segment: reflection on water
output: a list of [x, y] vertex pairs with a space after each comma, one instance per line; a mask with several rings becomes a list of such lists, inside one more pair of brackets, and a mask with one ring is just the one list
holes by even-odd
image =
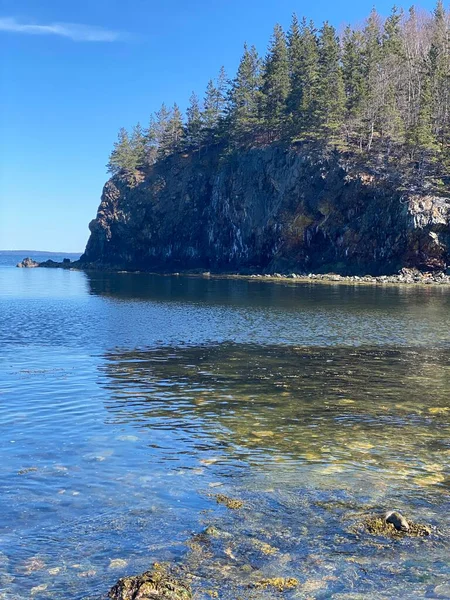
[[[267, 577], [296, 577], [299, 586], [282, 594], [285, 598], [449, 598], [450, 374], [449, 293], [439, 288], [353, 288], [345, 286], [297, 286], [161, 277], [12, 270], [2, 277], [1, 305], [0, 414], [0, 598], [11, 600], [64, 598], [99, 600], [120, 576], [145, 570], [153, 560], [179, 562], [191, 576], [197, 598], [279, 598], [277, 590], [248, 587]], [[396, 508], [415, 520], [432, 525], [431, 537], [391, 540], [369, 535], [359, 527], [364, 516], [389, 508]], [[218, 493], [243, 500], [243, 508], [233, 511], [215, 502]], [[209, 526], [215, 535], [197, 535]]]

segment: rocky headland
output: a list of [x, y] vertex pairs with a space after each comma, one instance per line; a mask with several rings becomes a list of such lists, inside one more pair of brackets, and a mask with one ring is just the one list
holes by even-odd
[[274, 145], [227, 153], [218, 147], [203, 152], [179, 153], [157, 162], [146, 170], [113, 177], [105, 184], [97, 216], [89, 225], [91, 232], [85, 252], [76, 263], [47, 261], [39, 266], [172, 273], [234, 274], [316, 281], [351, 281], [365, 283], [450, 283], [450, 191], [445, 183], [416, 186], [406, 183], [400, 168], [385, 163], [369, 164], [354, 156], [340, 151], [301, 145]]

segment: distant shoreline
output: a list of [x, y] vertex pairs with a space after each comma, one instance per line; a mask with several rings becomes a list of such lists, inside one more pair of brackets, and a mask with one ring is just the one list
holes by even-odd
[[29, 250], [24, 250], [20, 249], [18, 250], [0, 250], [0, 254], [21, 254], [28, 255], [32, 254], [47, 255], [59, 255], [80, 256], [84, 253], [82, 251], [78, 252], [54, 251]]

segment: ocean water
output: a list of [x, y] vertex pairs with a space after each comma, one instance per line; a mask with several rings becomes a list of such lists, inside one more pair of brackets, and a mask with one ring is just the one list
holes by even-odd
[[[281, 283], [137, 274], [83, 273], [79, 271], [11, 268], [25, 256], [0, 253], [0, 599], [102, 599], [119, 577], [142, 572], [158, 561], [178, 565], [190, 580], [197, 599], [222, 598], [406, 599], [450, 597], [450, 497], [450, 287], [362, 286]], [[370, 534], [364, 527], [365, 518], [395, 508], [414, 521], [431, 526], [428, 537], [391, 539]], [[295, 577], [298, 585], [283, 592], [258, 582], [275, 577]], [[217, 493], [243, 501], [242, 509], [232, 510], [217, 502]], [[211, 525], [219, 532], [212, 540], [198, 534]]]

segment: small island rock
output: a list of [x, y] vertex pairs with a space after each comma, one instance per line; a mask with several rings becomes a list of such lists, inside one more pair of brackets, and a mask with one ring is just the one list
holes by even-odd
[[29, 257], [26, 257], [20, 262], [16, 265], [19, 268], [35, 268], [40, 266], [40, 264]]

